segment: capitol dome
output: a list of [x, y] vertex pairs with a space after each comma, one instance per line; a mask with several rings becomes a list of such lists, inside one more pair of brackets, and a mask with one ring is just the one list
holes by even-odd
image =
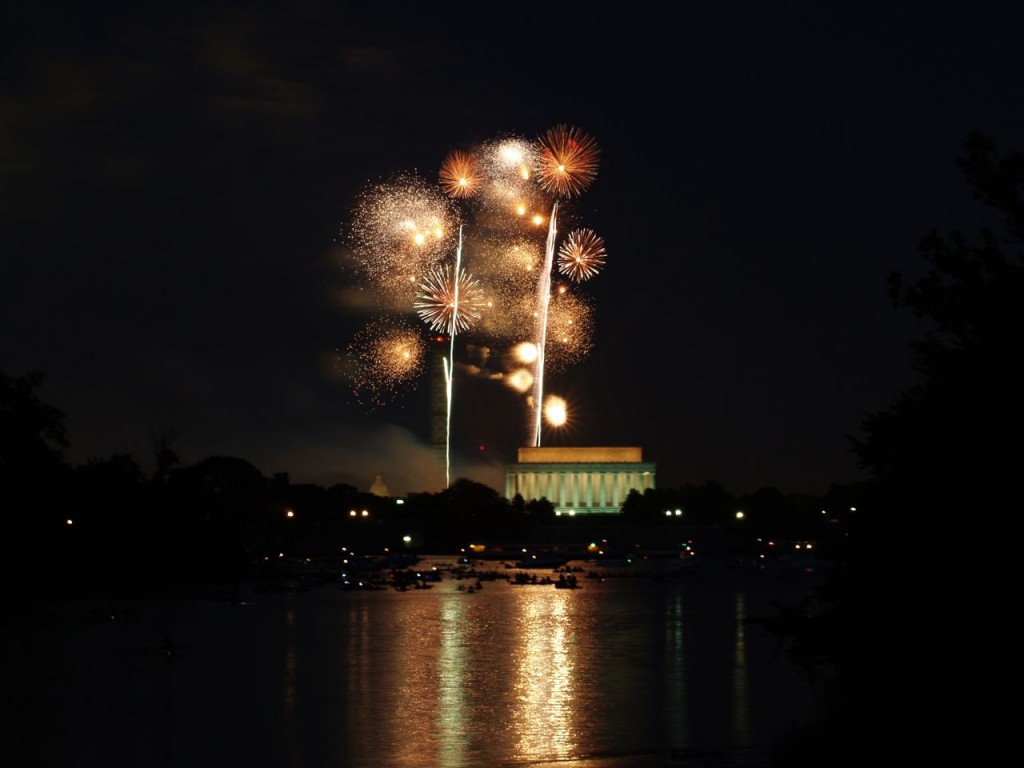
[[386, 485], [383, 481], [381, 475], [377, 475], [369, 490], [374, 495], [382, 497], [389, 497], [390, 495], [389, 491]]

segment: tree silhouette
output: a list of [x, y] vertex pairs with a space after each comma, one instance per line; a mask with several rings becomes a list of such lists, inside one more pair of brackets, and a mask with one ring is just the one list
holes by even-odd
[[63, 449], [70, 447], [66, 438], [65, 415], [61, 410], [41, 400], [36, 391], [43, 385], [45, 373], [33, 372], [13, 379], [0, 372], [0, 480], [5, 484], [41, 480], [51, 473], [64, 468]]
[[0, 372], [0, 501], [5, 513], [1, 519], [6, 545], [0, 567], [19, 587], [14, 598], [31, 602], [37, 585], [24, 579], [25, 573], [31, 573], [40, 551], [58, 557], [64, 553], [66, 517], [70, 502], [68, 484], [71, 468], [64, 459], [63, 450], [69, 447], [65, 431], [64, 412], [41, 399], [37, 393], [46, 378], [43, 372], [34, 372], [18, 377], [9, 377]]
[[154, 453], [155, 465], [153, 480], [157, 482], [165, 482], [170, 471], [181, 463], [179, 457], [173, 447], [180, 434], [179, 430], [169, 427], [163, 427], [158, 430], [151, 430], [151, 441]]
[[941, 755], [944, 761], [997, 762], [1000, 739], [1013, 732], [1008, 713], [984, 705], [1008, 658], [999, 648], [1014, 619], [1007, 588], [1015, 582], [1013, 537], [996, 522], [1017, 510], [1019, 464], [1024, 374], [1017, 359], [1024, 316], [1024, 156], [1012, 151], [999, 156], [993, 139], [972, 133], [957, 160], [969, 186], [992, 220], [973, 241], [961, 232], [929, 232], [920, 241], [920, 253], [929, 268], [913, 282], [896, 272], [889, 277], [889, 295], [897, 309], [910, 311], [929, 325], [924, 337], [914, 342], [909, 353], [917, 380], [884, 411], [865, 415], [861, 437], [851, 439], [860, 463], [873, 477], [847, 531], [851, 538], [844, 567], [835, 571], [824, 594], [826, 608], [818, 616], [790, 617], [787, 629], [803, 662], [825, 659], [834, 667], [822, 722], [780, 751], [779, 765], [869, 765], [883, 750], [889, 762], [919, 764]]
[[914, 495], [926, 503], [931, 519], [941, 512], [950, 520], [962, 517], [963, 505], [1010, 501], [1016, 494], [1017, 451], [1007, 449], [1021, 437], [1024, 373], [1016, 357], [1024, 322], [1024, 158], [1014, 151], [998, 158], [993, 140], [973, 133], [958, 161], [977, 199], [991, 208], [997, 228], [983, 228], [976, 243], [957, 230], [945, 236], [934, 230], [923, 238], [919, 249], [930, 270], [918, 280], [908, 283], [901, 273], [891, 274], [888, 291], [896, 307], [909, 310], [932, 326], [924, 338], [913, 343], [910, 356], [919, 380], [889, 410], [868, 415], [863, 424], [864, 438], [852, 441], [862, 466], [887, 483], [889, 494]]

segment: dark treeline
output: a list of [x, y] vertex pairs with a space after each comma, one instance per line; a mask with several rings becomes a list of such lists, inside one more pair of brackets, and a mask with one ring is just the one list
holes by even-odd
[[[181, 583], [241, 578], [273, 558], [338, 554], [342, 547], [365, 554], [395, 551], [455, 553], [475, 542], [495, 545], [536, 541], [539, 530], [576, 526], [591, 533], [596, 524], [607, 530], [669, 525], [718, 530], [738, 546], [758, 535], [823, 540], [851, 507], [851, 489], [835, 486], [826, 499], [786, 495], [771, 487], [738, 498], [711, 480], [700, 486], [630, 492], [619, 515], [557, 517], [549, 500], [506, 499], [489, 487], [463, 478], [437, 493], [413, 493], [402, 499], [378, 496], [343, 483], [329, 487], [292, 483], [286, 472], [267, 476], [243, 458], [214, 455], [189, 466], [181, 466], [173, 446], [176, 435], [167, 429], [152, 434], [155, 470], [148, 476], [131, 455], [114, 455], [71, 466], [63, 455], [69, 446], [62, 411], [39, 397], [45, 374], [33, 373], [13, 378], [0, 373], [0, 411], [3, 439], [0, 449], [0, 487], [12, 503], [7, 522], [17, 575], [44, 572], [50, 579], [26, 579], [26, 589], [36, 585], [60, 600], [99, 589], [140, 593], [167, 589]], [[832, 510], [823, 517], [823, 503]], [[626, 542], [612, 541], [620, 550]]]

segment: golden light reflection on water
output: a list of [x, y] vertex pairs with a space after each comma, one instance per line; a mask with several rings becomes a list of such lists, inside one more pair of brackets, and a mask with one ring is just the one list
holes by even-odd
[[442, 691], [441, 656], [444, 652], [445, 637], [458, 630], [458, 625], [445, 628], [435, 601], [419, 602], [410, 605], [394, 628], [396, 647], [401, 653], [395, 659], [387, 679], [396, 692], [396, 701], [402, 703], [391, 722], [386, 749], [392, 752], [394, 759], [392, 764], [404, 766], [431, 765], [449, 765], [440, 760], [441, 745], [456, 742], [436, 727], [437, 719], [444, 708], [444, 697], [451, 698], [451, 691]]
[[[502, 764], [521, 765], [576, 761], [609, 751], [763, 746], [768, 719], [763, 706], [781, 707], [755, 674], [764, 644], [758, 633], [747, 633], [747, 616], [761, 609], [742, 589], [735, 591], [725, 584], [670, 584], [653, 587], [640, 579], [588, 582], [582, 591], [490, 583], [477, 595], [443, 582], [431, 590], [349, 596], [335, 634], [341, 654], [337, 689], [346, 710], [336, 718], [339, 750], [367, 768], [464, 768]], [[295, 716], [294, 660], [286, 660], [286, 721]], [[310, 685], [305, 678], [301, 693], [311, 696]]]
[[392, 734], [388, 732], [388, 722], [381, 723], [373, 707], [366, 705], [381, 696], [382, 687], [391, 685], [394, 664], [377, 640], [380, 630], [375, 624], [375, 613], [373, 604], [356, 600], [346, 606], [346, 663], [341, 669], [342, 678], [337, 682], [347, 693], [346, 698], [348, 705], [345, 710], [343, 723], [347, 726], [346, 740], [358, 743], [357, 751], [365, 750], [369, 752], [381, 749], [392, 741]]
[[578, 734], [575, 728], [576, 668], [574, 661], [575, 629], [568, 606], [574, 595], [546, 590], [541, 592], [525, 586], [515, 602], [516, 645], [512, 649], [515, 680], [513, 687], [513, 706], [510, 719], [516, 742], [516, 758], [521, 760], [566, 758], [573, 755], [579, 746]]
[[439, 653], [439, 699], [437, 713], [437, 731], [445, 736], [439, 750], [440, 766], [465, 766], [465, 747], [468, 737], [465, 731], [472, 715], [467, 706], [465, 688], [468, 682], [468, 675], [465, 637], [466, 603], [459, 601], [446, 601], [441, 608], [441, 643]]

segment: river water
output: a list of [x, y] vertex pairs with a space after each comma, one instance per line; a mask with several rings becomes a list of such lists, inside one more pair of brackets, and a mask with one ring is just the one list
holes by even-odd
[[[440, 568], [430, 589], [347, 591], [333, 581], [304, 590], [263, 591], [250, 583], [226, 595], [213, 591], [169, 600], [57, 603], [9, 616], [2, 626], [3, 729], [9, 766], [251, 767], [486, 768], [493, 766], [560, 766], [610, 768], [675, 765], [767, 765], [772, 746], [814, 713], [813, 685], [789, 660], [778, 639], [751, 619], [774, 615], [773, 601], [791, 603], [817, 588], [821, 573], [797, 570], [761, 571], [710, 568], [662, 578], [654, 570], [596, 568], [593, 563], [576, 563], [579, 589], [516, 583], [506, 573], [477, 581], [456, 578], [445, 558], [425, 559], [418, 568]], [[480, 563], [477, 570], [493, 576], [502, 564]]]

